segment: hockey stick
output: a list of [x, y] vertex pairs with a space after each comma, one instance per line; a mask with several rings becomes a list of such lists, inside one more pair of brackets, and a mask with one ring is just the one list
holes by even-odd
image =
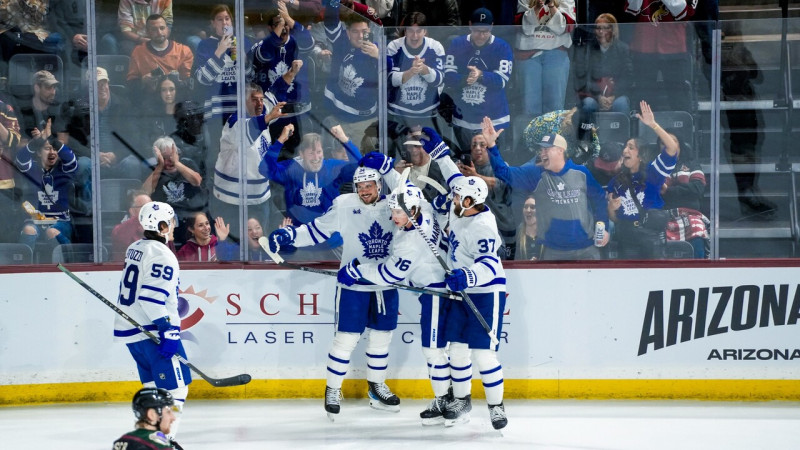
[[[417, 227], [412, 220], [412, 214], [407, 208], [404, 202], [404, 193], [400, 192], [398, 195], [398, 204], [411, 222], [413, 228], [416, 229], [421, 237], [447, 274], [451, 273], [447, 263], [432, 243], [428, 239], [421, 228]], [[481, 325], [487, 333], [493, 345], [499, 345], [499, 342], [494, 332], [489, 326], [467, 293], [463, 290], [458, 292], [474, 314]]]
[[[160, 344], [159, 338], [151, 332], [146, 329], [98, 292], [74, 274], [60, 263], [56, 266], [63, 272], [83, 287], [125, 319], [155, 343]], [[251, 376], [248, 374], [242, 374], [231, 377], [219, 379], [212, 378], [204, 373], [176, 352], [175, 356], [179, 361], [187, 366], [214, 387], [226, 387], [243, 385], [251, 382]]]
[[[318, 269], [286, 262], [279, 254], [270, 251], [268, 239], [266, 236], [262, 236], [258, 241], [261, 246], [267, 254], [276, 264], [293, 269], [330, 276], [337, 277], [338, 273], [335, 271], [331, 271], [322, 269]], [[461, 300], [461, 298], [449, 292], [442, 292], [410, 286], [392, 283], [389, 286], [422, 294], [426, 294], [449, 298], [455, 300]], [[370, 282], [363, 279], [359, 281]]]

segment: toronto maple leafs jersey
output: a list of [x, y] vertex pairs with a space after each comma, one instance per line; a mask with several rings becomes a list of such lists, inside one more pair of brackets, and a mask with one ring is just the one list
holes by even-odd
[[[385, 197], [381, 196], [378, 201], [370, 205], [365, 205], [357, 194], [351, 193], [338, 196], [326, 213], [310, 222], [295, 229], [296, 233], [294, 245], [299, 247], [315, 245], [327, 240], [337, 231], [343, 239], [341, 266], [345, 265], [355, 258], [364, 263], [383, 262], [387, 259], [393, 235], [394, 224]], [[385, 290], [386, 286], [378, 286], [371, 284], [357, 283], [347, 289], [359, 291], [372, 291]]]
[[[399, 116], [416, 117], [431, 117], [435, 115], [439, 102], [439, 96], [443, 81], [443, 68], [445, 53], [441, 43], [431, 38], [425, 37], [419, 49], [413, 49], [405, 45], [405, 38], [401, 38], [391, 41], [387, 47], [387, 54], [392, 62], [392, 69], [389, 74], [389, 111]], [[416, 55], [421, 58], [429, 68], [429, 73], [425, 75], [415, 74], [403, 84], [403, 72], [411, 68]]]
[[[215, 55], [219, 44], [219, 37], [212, 36], [199, 43], [194, 59], [195, 67], [193, 71], [196, 81], [206, 88], [196, 88], [202, 92], [198, 95], [204, 99], [204, 117], [207, 121], [212, 117], [226, 116], [237, 111], [237, 87], [235, 62], [231, 57], [228, 50], [220, 58]], [[247, 65], [246, 78], [252, 77], [252, 66]], [[250, 40], [246, 37], [244, 49], [250, 48]]]
[[637, 172], [632, 174], [629, 181], [619, 174], [612, 179], [607, 187], [607, 191], [621, 198], [621, 204], [616, 213], [618, 219], [630, 221], [640, 220], [639, 209], [631, 196], [628, 186], [635, 192], [638, 200], [643, 209], [663, 209], [664, 201], [661, 195], [661, 189], [666, 179], [675, 168], [677, 161], [677, 155], [671, 157], [662, 146], [662, 152], [648, 165], [645, 173]]
[[[505, 88], [512, 73], [513, 57], [511, 48], [507, 42], [493, 35], [483, 47], [475, 47], [471, 41], [471, 35], [457, 37], [450, 46], [445, 59], [445, 84], [456, 106], [453, 118], [453, 125], [466, 129], [481, 130], [482, 117], [489, 116], [496, 129], [506, 128], [510, 122], [509, 109]], [[483, 77], [469, 86], [465, 81], [469, 73], [468, 66], [475, 66], [483, 72]]]
[[360, 49], [352, 47], [347, 34], [347, 28], [339, 21], [339, 0], [325, 1], [325, 28], [327, 38], [332, 47], [332, 51], [330, 77], [325, 87], [324, 94], [328, 101], [332, 111], [341, 120], [348, 122], [353, 122], [365, 120], [375, 115], [377, 109], [378, 87], [378, 60], [364, 53]]
[[[31, 183], [34, 189], [30, 189], [30, 194], [35, 196], [32, 202], [40, 212], [49, 218], [63, 220], [70, 220], [69, 199], [69, 194], [72, 187], [72, 180], [78, 167], [77, 160], [73, 152], [68, 146], [64, 145], [58, 151], [59, 160], [50, 170], [45, 170], [41, 164], [41, 160], [27, 145], [17, 152], [16, 164], [19, 169]], [[7, 216], [4, 220], [10, 220]]]
[[255, 82], [265, 90], [273, 93], [279, 101], [302, 102], [310, 102], [308, 79], [308, 72], [312, 69], [307, 66], [301, 69], [291, 84], [287, 84], [282, 78], [291, 67], [294, 60], [301, 59], [300, 53], [310, 51], [314, 45], [314, 40], [310, 33], [303, 25], [296, 21], [290, 32], [289, 40], [284, 44], [281, 38], [271, 32], [263, 39], [254, 45], [251, 50]]
[[271, 180], [280, 184], [284, 187], [284, 196], [287, 209], [287, 213], [295, 225], [309, 222], [326, 212], [340, 193], [338, 188], [345, 182], [352, 181], [353, 174], [361, 157], [360, 150], [350, 141], [344, 145], [350, 160], [346, 161], [324, 158], [321, 169], [317, 172], [306, 171], [301, 162], [294, 159], [278, 161], [278, 157], [283, 146], [282, 142], [275, 140], [264, 155], [259, 167], [259, 172]]
[[[146, 329], [157, 334], [158, 329], [153, 320], [168, 316], [171, 324], [180, 327], [180, 318], [178, 310], [178, 296], [180, 269], [176, 256], [166, 245], [157, 240], [141, 239], [130, 245], [126, 250], [125, 263], [119, 287], [119, 293], [116, 304], [123, 312]], [[146, 335], [117, 313], [115, 320], [114, 329], [115, 340], [128, 343], [149, 339]]]
[[483, 211], [471, 216], [458, 217], [451, 211], [449, 222], [448, 244], [449, 248], [447, 261], [451, 269], [467, 268], [476, 274], [477, 286], [466, 289], [468, 293], [477, 293], [500, 292], [505, 291], [506, 278], [503, 266], [498, 255], [498, 248], [503, 245], [503, 241], [498, 231], [494, 214], [487, 206]]
[[[421, 233], [413, 228], [398, 228], [392, 223], [394, 231], [388, 258], [382, 262], [360, 261], [359, 269], [365, 279], [379, 285], [387, 285], [392, 283], [426, 287], [446, 289], [444, 278], [445, 272], [442, 266], [423, 240]], [[415, 227], [420, 228], [426, 239], [441, 254], [445, 253], [440, 247], [442, 239], [442, 230], [430, 204], [423, 201], [421, 205], [422, 213], [417, 219]]]

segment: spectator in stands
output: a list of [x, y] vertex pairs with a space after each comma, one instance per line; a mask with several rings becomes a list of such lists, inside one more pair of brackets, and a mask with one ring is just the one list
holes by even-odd
[[[326, 85], [324, 94], [327, 99], [329, 112], [341, 126], [345, 134], [356, 142], [362, 142], [367, 129], [377, 117], [378, 64], [381, 60], [378, 47], [374, 44], [367, 19], [361, 16], [352, 14], [346, 27], [342, 25], [339, 16], [339, 0], [325, 1], [325, 10], [324, 21], [327, 37], [332, 49], [330, 77]], [[311, 220], [300, 220], [298, 224], [305, 223]]]
[[194, 56], [191, 50], [185, 45], [170, 39], [170, 30], [164, 17], [156, 13], [148, 17], [146, 28], [149, 41], [140, 44], [132, 51], [127, 78], [128, 82], [136, 85], [141, 92], [156, 92], [158, 77], [176, 72], [180, 81], [187, 81], [191, 76]]
[[20, 108], [20, 125], [23, 139], [27, 140], [38, 136], [47, 125], [49, 119], [51, 122], [51, 128], [57, 133], [62, 131], [63, 125], [61, 118], [60, 105], [56, 97], [59, 83], [60, 83], [52, 73], [46, 70], [39, 70], [32, 77], [32, 82], [33, 96], [30, 105], [25, 105]]
[[[411, 12], [403, 18], [403, 36], [390, 42], [387, 47], [387, 55], [392, 61], [392, 68], [389, 74], [388, 93], [389, 135], [394, 140], [405, 135], [411, 127], [429, 127], [435, 129], [440, 135], [444, 135], [443, 130], [448, 128], [440, 121], [437, 110], [440, 103], [439, 94], [443, 81], [443, 68], [445, 52], [441, 43], [428, 37], [426, 28], [427, 20], [426, 15], [420, 12]], [[391, 155], [399, 148], [399, 142], [394, 143]]]
[[14, 54], [34, 53], [46, 53], [59, 54], [65, 47], [64, 37], [49, 28], [49, 0], [27, 0], [23, 1], [5, 1], [0, 9], [0, 57], [4, 67]]
[[[483, 132], [489, 147], [490, 161], [496, 177], [518, 192], [533, 193], [537, 207], [537, 225], [542, 225], [542, 231], [538, 232], [537, 241], [543, 245], [540, 260], [583, 260], [600, 258], [599, 248], [594, 245], [595, 223], [599, 221], [608, 224], [607, 204], [603, 187], [598, 184], [586, 167], [577, 165], [566, 158], [566, 140], [558, 134], [545, 135], [539, 143], [541, 165], [536, 165], [535, 158], [519, 167], [510, 167], [503, 160], [495, 144], [496, 133], [489, 120]], [[609, 236], [606, 230], [601, 245], [607, 245]]]
[[607, 187], [609, 194], [608, 207], [609, 215], [615, 224], [615, 238], [619, 243], [620, 257], [626, 259], [657, 259], [663, 257], [664, 234], [667, 222], [672, 219], [668, 212], [663, 210], [664, 201], [660, 193], [665, 180], [675, 168], [679, 146], [677, 140], [667, 133], [655, 120], [649, 105], [642, 100], [640, 104], [641, 112], [637, 117], [641, 123], [653, 129], [660, 140], [660, 154], [649, 157], [645, 143], [637, 138], [629, 140], [623, 153], [623, 167], [620, 174], [613, 178]]
[[12, 237], [16, 236], [20, 221], [20, 214], [19, 202], [15, 193], [16, 187], [14, 176], [16, 171], [12, 164], [16, 157], [17, 149], [21, 140], [19, 123], [15, 112], [12, 106], [0, 101], [0, 211], [4, 218], [0, 223], [0, 242], [11, 242]]
[[524, 261], [535, 261], [539, 260], [542, 250], [542, 241], [538, 239], [538, 224], [536, 214], [536, 201], [534, 195], [530, 193], [524, 201], [522, 209], [522, 215], [523, 219], [518, 226], [516, 234], [516, 249], [514, 259]]
[[569, 110], [563, 110], [553, 111], [534, 118], [524, 130], [524, 141], [527, 148], [535, 153], [543, 136], [554, 133], [562, 136], [567, 141], [567, 158], [580, 165], [584, 164], [600, 154], [600, 147], [599, 138], [591, 118], [583, 111], [576, 107]]
[[[506, 96], [505, 89], [511, 75], [513, 59], [511, 48], [505, 40], [492, 35], [493, 15], [487, 8], [478, 8], [471, 15], [469, 35], [456, 37], [447, 51], [445, 66], [445, 86], [456, 107], [453, 115], [452, 122], [459, 146], [458, 154], [467, 153], [471, 145], [472, 136], [481, 130], [483, 117], [489, 116], [497, 129], [504, 129], [508, 127], [510, 119], [508, 102]], [[501, 138], [500, 146], [506, 148]]]
[[441, 193], [433, 185], [428, 183], [425, 178], [430, 179], [446, 189], [447, 183], [442, 174], [438, 164], [433, 164], [430, 155], [424, 150], [422, 142], [419, 139], [421, 135], [421, 131], [416, 131], [406, 136], [408, 140], [404, 142], [404, 150], [401, 154], [401, 159], [397, 161], [396, 166], [401, 171], [407, 167], [411, 168], [408, 179], [416, 186], [421, 189], [426, 200], [431, 201]]
[[[415, 12], [424, 12], [426, 17], [426, 24], [430, 27], [450, 27], [459, 26], [461, 22], [459, 14], [459, 6], [457, 0], [402, 0], [401, 11], [401, 17], [407, 17], [408, 14]], [[399, 25], [404, 26], [409, 26], [410, 24], [404, 21]]]
[[287, 125], [277, 139], [272, 143], [264, 154], [259, 169], [260, 173], [284, 187], [284, 196], [288, 215], [296, 226], [307, 223], [320, 216], [330, 207], [335, 197], [339, 195], [339, 187], [342, 182], [351, 180], [357, 163], [361, 158], [360, 152], [344, 132], [341, 126], [333, 126], [330, 131], [342, 145], [347, 148], [350, 159], [347, 161], [324, 159], [320, 135], [313, 133], [305, 134], [298, 149], [299, 158], [279, 162], [277, 158], [284, 143], [293, 131], [293, 125]]
[[[350, 0], [344, 0], [340, 3], [347, 8], [355, 12], [355, 14], [360, 16], [378, 25], [384, 25], [384, 23], [379, 16], [376, 8], [371, 5], [367, 5], [366, 2], [371, 0], [362, 0], [358, 1]], [[375, 0], [375, 2], [385, 2], [391, 0]]]
[[692, 56], [688, 53], [687, 40], [687, 21], [694, 13], [697, 1], [677, 0], [627, 0], [626, 12], [635, 16], [638, 23], [634, 28], [630, 48], [634, 66], [636, 70], [636, 91], [639, 96], [660, 109], [692, 111], [693, 88], [691, 69]]
[[622, 156], [625, 144], [618, 142], [606, 142], [601, 145], [601, 149], [598, 156], [591, 159], [586, 165], [589, 170], [601, 186], [606, 186], [613, 177], [618, 174], [622, 166]]
[[148, 96], [149, 100], [146, 104], [147, 109], [140, 121], [141, 136], [137, 148], [147, 149], [158, 137], [169, 135], [176, 130], [177, 126], [175, 119], [176, 105], [186, 98], [184, 83], [180, 82], [175, 74], [159, 76], [156, 93]]
[[190, 100], [186, 100], [175, 105], [174, 119], [176, 126], [175, 131], [170, 135], [181, 150], [181, 157], [191, 159], [197, 165], [200, 174], [206, 178], [209, 170], [215, 161], [208, 161], [209, 151], [209, 144], [204, 132], [204, 112], [202, 106], [195, 102]]
[[190, 215], [187, 220], [188, 239], [180, 248], [176, 254], [179, 261], [213, 262], [219, 260], [218, 252], [230, 255], [233, 253], [232, 244], [230, 241], [226, 241], [228, 228], [222, 217], [218, 217], [215, 222], [215, 227], [220, 236], [219, 238], [212, 233], [212, 226], [206, 214], [202, 212], [197, 212]]
[[[224, 4], [218, 4], [211, 9], [211, 26], [214, 34], [200, 42], [194, 60], [194, 66], [193, 71], [195, 80], [204, 87], [198, 89], [203, 92], [198, 96], [204, 100], [204, 118], [209, 128], [209, 139], [214, 140], [218, 139], [225, 121], [236, 112], [237, 104], [237, 85], [235, 64], [237, 59], [236, 40], [233, 33], [233, 25], [234, 17], [229, 6]], [[248, 50], [251, 46], [249, 38], [245, 37], [244, 48]], [[251, 71], [251, 67], [247, 64], [247, 70]], [[246, 77], [251, 75], [247, 72]]]
[[[704, 209], [704, 196], [706, 185], [705, 175], [691, 147], [686, 142], [680, 142], [676, 136], [669, 134], [673, 139], [679, 142], [678, 157], [675, 168], [662, 186], [661, 195], [664, 201], [663, 210], [674, 210], [679, 208], [690, 209], [696, 212], [686, 212], [696, 216], [701, 214]], [[697, 259], [704, 259], [707, 254], [706, 247], [708, 232], [699, 221], [690, 224], [689, 229], [685, 230], [686, 240], [691, 243], [695, 251], [693, 256]], [[692, 230], [707, 237], [691, 237]], [[660, 139], [659, 146], [664, 146]]]
[[[227, 217], [235, 240], [239, 235], [239, 208], [243, 203], [240, 197], [240, 149], [244, 149], [246, 168], [245, 177], [248, 214], [262, 223], [269, 223], [271, 211], [270, 199], [272, 195], [268, 178], [259, 172], [262, 145], [268, 148], [273, 142], [267, 125], [282, 115], [280, 110], [284, 103], [278, 103], [273, 106], [268, 114], [264, 115], [264, 94], [257, 84], [251, 83], [247, 84], [245, 108], [248, 116], [244, 121], [239, 121], [236, 114], [231, 116], [223, 129], [219, 145], [219, 153], [214, 163], [213, 194], [210, 199], [210, 210], [213, 216]], [[240, 142], [240, 137], [242, 122], [245, 127], [245, 142]]]
[[88, 40], [86, 24], [86, 9], [85, 0], [62, 0], [60, 1], [50, 1], [48, 16], [51, 30], [61, 36], [65, 47], [64, 48], [62, 59], [65, 63], [70, 62], [79, 67], [88, 55]]
[[157, 161], [154, 170], [143, 183], [142, 190], [149, 195], [153, 200], [167, 203], [172, 206], [179, 220], [175, 237], [180, 240], [185, 234], [188, 217], [193, 213], [205, 210], [207, 206], [207, 195], [202, 183], [203, 179], [195, 163], [190, 159], [180, 157], [180, 151], [172, 138], [165, 136], [156, 140], [153, 145], [154, 155]]
[[77, 166], [77, 161], [71, 149], [62, 143], [51, 133], [49, 120], [42, 133], [30, 141], [26, 147], [18, 151], [16, 157], [17, 167], [31, 186], [29, 198], [31, 204], [43, 215], [43, 219], [53, 221], [47, 224], [39, 225], [30, 220], [26, 221], [19, 240], [33, 249], [35, 242], [44, 236], [47, 242], [54, 245], [70, 243], [73, 227], [68, 203], [72, 187], [72, 178]]
[[255, 81], [266, 92], [270, 92], [278, 102], [283, 102], [287, 104], [282, 108], [283, 116], [270, 125], [271, 133], [278, 135], [285, 125], [292, 123], [297, 131], [287, 143], [284, 151], [290, 155], [298, 144], [304, 131], [313, 129], [309, 113], [312, 107], [309, 82], [309, 68], [302, 69], [304, 65], [303, 56], [314, 47], [314, 40], [309, 31], [289, 14], [287, 3], [278, 0], [276, 10], [265, 14], [269, 33], [252, 47], [250, 58], [252, 58]]
[[589, 114], [593, 114], [598, 111], [609, 111], [627, 114], [630, 112], [630, 102], [628, 97], [629, 87], [633, 77], [633, 67], [629, 49], [627, 44], [619, 40], [619, 28], [615, 17], [610, 14], [602, 14], [596, 19], [594, 28], [595, 40], [575, 51], [575, 87], [583, 109]]
[[115, 54], [131, 55], [135, 46], [149, 42], [151, 38], [147, 30], [147, 21], [151, 15], [157, 14], [163, 17], [167, 26], [171, 29], [173, 24], [173, 17], [172, 0], [119, 0], [118, 17], [118, 25], [122, 40], [112, 39], [106, 35], [103, 39], [111, 39], [112, 51], [116, 45]]
[[463, 176], [473, 176], [480, 177], [486, 182], [489, 192], [485, 202], [490, 208], [496, 219], [498, 231], [503, 239], [503, 246], [498, 250], [498, 254], [501, 259], [513, 260], [516, 247], [514, 214], [511, 208], [512, 202], [512, 189], [504, 182], [496, 178], [492, 169], [487, 150], [487, 142], [483, 134], [477, 134], [472, 138], [470, 157], [461, 159], [457, 164]]
[[[262, 227], [259, 221], [252, 217], [247, 220], [247, 235], [248, 261], [271, 261], [271, 259], [259, 244], [258, 239], [264, 236]], [[218, 246], [217, 251], [220, 260], [225, 261], [235, 261], [240, 259], [240, 246], [234, 242], [230, 242], [230, 245]], [[227, 239], [231, 230], [230, 223], [221, 228], [219, 221], [221, 217], [217, 219], [216, 231], [220, 243], [228, 243]]]
[[138, 191], [131, 195], [132, 199], [128, 210], [128, 214], [127, 218], [113, 228], [111, 235], [112, 247], [111, 261], [119, 261], [123, 260], [128, 246], [143, 237], [143, 229], [139, 221], [139, 211], [143, 205], [151, 201], [151, 197], [142, 191]]
[[527, 0], [527, 6], [521, 1], [518, 6], [523, 12], [521, 19], [521, 27], [516, 40], [516, 68], [519, 80], [522, 86], [524, 111], [529, 116], [537, 116], [549, 112], [563, 109], [570, 68], [569, 49], [572, 44], [571, 30], [575, 23], [575, 2], [571, 0], [551, 0], [545, 4], [544, 0]]

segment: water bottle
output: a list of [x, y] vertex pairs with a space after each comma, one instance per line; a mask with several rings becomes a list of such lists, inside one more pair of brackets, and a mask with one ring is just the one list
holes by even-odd
[[601, 247], [604, 236], [605, 228], [604, 222], [598, 221], [596, 223], [594, 241], [594, 246]]

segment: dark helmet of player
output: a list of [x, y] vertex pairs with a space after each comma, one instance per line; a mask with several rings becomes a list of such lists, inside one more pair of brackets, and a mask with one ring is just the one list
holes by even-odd
[[155, 409], [159, 417], [159, 422], [162, 415], [163, 407], [170, 407], [174, 405], [174, 399], [171, 393], [164, 388], [147, 387], [139, 390], [134, 396], [132, 403], [132, 408], [137, 420], [147, 420], [147, 411], [151, 408]]

